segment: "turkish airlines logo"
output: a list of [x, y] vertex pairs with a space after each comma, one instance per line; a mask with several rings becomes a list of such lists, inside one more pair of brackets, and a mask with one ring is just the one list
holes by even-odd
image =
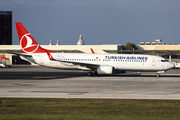
[[38, 45], [34, 39], [33, 41], [32, 35], [31, 37], [30, 33], [26, 33], [28, 34], [23, 35], [20, 41], [21, 47], [22, 50], [26, 53], [33, 53], [38, 49], [39, 45], [39, 43]]
[[53, 58], [50, 54], [49, 57], [50, 59], [54, 59]]

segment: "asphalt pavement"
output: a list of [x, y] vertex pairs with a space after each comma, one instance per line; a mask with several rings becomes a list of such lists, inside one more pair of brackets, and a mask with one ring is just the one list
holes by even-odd
[[87, 76], [87, 72], [82, 72], [79, 70], [63, 70], [55, 69], [39, 66], [34, 66], [14, 65], [10, 68], [0, 68], [0, 97], [3, 98], [9, 97], [7, 98], [89, 98], [112, 99], [168, 99], [175, 100], [180, 99], [180, 69], [173, 69], [166, 72], [168, 73], [163, 74], [159, 77], [156, 77], [156, 72], [128, 72], [124, 74], [112, 75]]

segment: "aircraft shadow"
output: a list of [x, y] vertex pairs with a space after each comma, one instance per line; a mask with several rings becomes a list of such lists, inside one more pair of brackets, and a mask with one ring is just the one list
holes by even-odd
[[70, 73], [64, 72], [0, 72], [0, 80], [14, 80], [12, 79], [16, 80], [14, 79], [23, 80], [29, 79], [34, 80], [42, 80], [57, 79], [69, 78], [76, 77], [83, 77], [87, 75], [88, 74], [86, 74], [79, 72], [70, 72], [72, 73], [68, 72]]
[[[26, 71], [22, 72], [2, 72], [1, 70], [0, 75], [0, 80], [29, 80], [29, 79], [34, 80], [41, 80], [58, 79], [69, 78], [78, 77], [157, 77], [156, 74], [145, 75], [141, 74], [124, 74], [108, 75], [102, 75], [88, 76], [87, 73], [88, 72], [80, 72], [78, 71], [74, 72], [70, 71], [72, 72], [66, 72], [68, 71], [62, 72], [63, 71], [59, 72], [31, 72], [33, 71], [29, 72]], [[160, 77], [180, 77], [180, 74], [170, 75], [172, 74], [161, 74]]]
[[[149, 75], [137, 74], [129, 74], [125, 75], [117, 74], [115, 75], [102, 75], [92, 76], [95, 77], [103, 77], [105, 76], [109, 77], [107, 76], [112, 77], [157, 77], [156, 74], [152, 75], [154, 74]], [[171, 75], [165, 74], [163, 76], [163, 74], [158, 77], [180, 77], [180, 75], [179, 74], [175, 75]]]

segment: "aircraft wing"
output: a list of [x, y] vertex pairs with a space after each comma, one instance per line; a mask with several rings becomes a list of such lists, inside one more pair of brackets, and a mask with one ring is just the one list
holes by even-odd
[[98, 64], [84, 63], [80, 62], [70, 61], [66, 61], [62, 60], [54, 59], [51, 54], [47, 51], [47, 54], [50, 60], [55, 61], [67, 63], [70, 63], [74, 65], [78, 65], [82, 67], [86, 67], [91, 69], [96, 68], [100, 65]]
[[77, 62], [69, 61], [55, 60], [56, 61], [67, 63], [70, 63], [74, 65], [78, 65], [83, 67], [92, 68], [90, 69], [96, 68], [100, 65], [98, 64], [93, 64], [87, 63]]

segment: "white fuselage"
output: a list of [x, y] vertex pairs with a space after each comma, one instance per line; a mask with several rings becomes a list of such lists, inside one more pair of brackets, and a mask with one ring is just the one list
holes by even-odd
[[[165, 71], [174, 67], [174, 64], [170, 62], [169, 62], [164, 58], [157, 56], [148, 55], [132, 54], [94, 54], [74, 53], [51, 53], [52, 56], [59, 61], [50, 61], [46, 53], [33, 53], [32, 56], [31, 60], [30, 58], [29, 60], [36, 63], [40, 65], [54, 68], [67, 69], [75, 69], [88, 70], [90, 69], [82, 65], [81, 66], [79, 65], [73, 64], [73, 63], [77, 62], [78, 63], [95, 64], [101, 66], [112, 66], [116, 69], [114, 70], [133, 71]], [[58, 62], [60, 61], [64, 61], [62, 62]], [[72, 63], [69, 62], [74, 62]]]

